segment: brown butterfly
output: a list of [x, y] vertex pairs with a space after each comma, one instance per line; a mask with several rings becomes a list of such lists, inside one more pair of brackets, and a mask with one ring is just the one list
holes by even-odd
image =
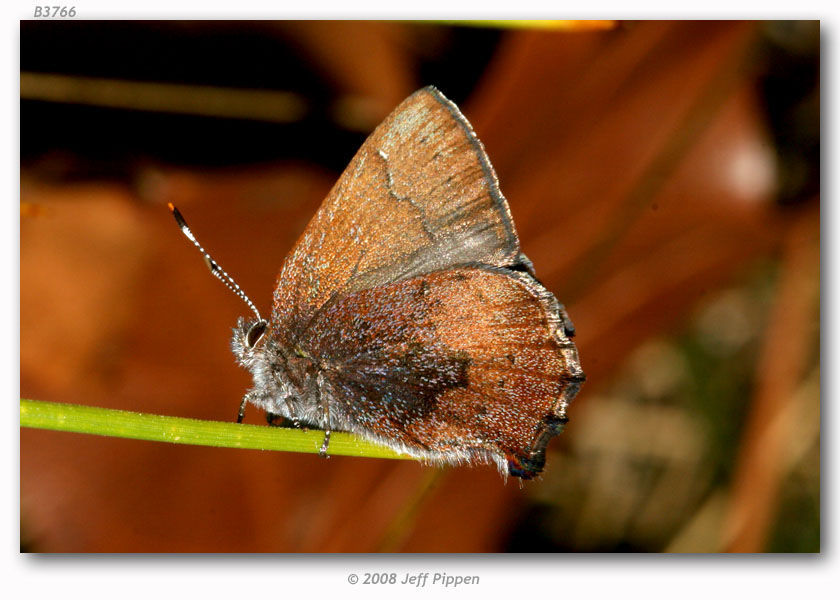
[[278, 277], [270, 320], [264, 320], [246, 295], [200, 246], [175, 207], [169, 205], [183, 231], [202, 252], [212, 272], [248, 303], [257, 318], [239, 318], [231, 343], [237, 361], [253, 374], [254, 385], [241, 402], [239, 422], [249, 402], [270, 415], [326, 430], [321, 452], [326, 455], [331, 430], [346, 431], [435, 463], [495, 462], [503, 473], [529, 480], [544, 469], [546, 443], [564, 428], [567, 407], [585, 378], [579, 363], [572, 323], [556, 298], [535, 279], [532, 263], [522, 254], [510, 211], [483, 147], [459, 109], [434, 87], [425, 87], [404, 100], [365, 141], [287, 257]]

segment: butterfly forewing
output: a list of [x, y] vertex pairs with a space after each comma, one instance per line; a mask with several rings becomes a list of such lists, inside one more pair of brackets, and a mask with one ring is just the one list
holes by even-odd
[[275, 292], [273, 322], [288, 324], [294, 329], [302, 327], [328, 300], [344, 294], [470, 262], [508, 267], [523, 261], [507, 204], [499, 190], [496, 177], [479, 141], [457, 108], [434, 88], [423, 88], [408, 98], [375, 130], [359, 150], [302, 235], [281, 269]]

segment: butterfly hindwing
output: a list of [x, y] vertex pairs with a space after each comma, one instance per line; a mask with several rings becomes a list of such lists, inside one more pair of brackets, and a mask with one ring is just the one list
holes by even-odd
[[356, 431], [421, 456], [456, 461], [487, 457], [527, 478], [541, 469], [545, 445], [563, 424], [567, 402], [573, 397], [582, 378], [575, 348], [550, 316], [551, 307], [544, 290], [530, 276], [495, 267], [467, 266], [433, 273], [350, 294], [326, 307], [309, 331], [307, 352], [320, 364], [328, 384], [333, 418], [351, 423]]

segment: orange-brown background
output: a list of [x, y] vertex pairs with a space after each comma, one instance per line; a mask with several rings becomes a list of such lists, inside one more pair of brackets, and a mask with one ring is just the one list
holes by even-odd
[[[192, 447], [23, 429], [20, 446], [22, 548], [35, 551], [446, 552], [598, 550], [697, 551], [819, 551], [819, 82], [807, 79], [819, 66], [819, 28], [815, 23], [669, 22], [574, 24], [539, 31], [387, 22], [90, 24], [22, 24], [21, 137], [21, 397], [229, 421], [250, 381], [229, 354], [230, 327], [247, 309], [212, 278], [172, 222], [165, 203], [177, 203], [204, 244], [265, 312], [278, 266], [361, 139], [392, 108], [416, 88], [434, 83], [459, 103], [489, 152], [536, 274], [569, 308], [588, 381], [572, 409], [567, 433], [552, 442], [545, 478], [521, 487], [488, 467], [435, 470], [413, 463]], [[29, 75], [50, 72], [79, 77], [291, 90], [313, 118], [226, 119], [38, 96]], [[114, 28], [167, 47], [167, 72], [114, 70]], [[126, 63], [142, 66], [149, 48], [136, 43]], [[183, 49], [196, 40], [217, 51], [206, 58]], [[258, 38], [282, 54], [261, 53], [243, 41]], [[57, 62], [35, 55], [46, 39]], [[263, 416], [252, 410], [246, 422], [261, 423]]]

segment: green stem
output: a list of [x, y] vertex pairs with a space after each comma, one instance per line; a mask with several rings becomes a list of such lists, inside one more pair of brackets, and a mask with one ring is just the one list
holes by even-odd
[[[318, 453], [323, 440], [324, 432], [199, 420], [78, 405], [21, 399], [20, 412], [20, 426], [24, 427], [172, 443], [220, 447], [314, 453]], [[361, 440], [350, 434], [334, 432], [330, 439], [329, 454], [373, 458], [412, 459], [386, 447]]]

